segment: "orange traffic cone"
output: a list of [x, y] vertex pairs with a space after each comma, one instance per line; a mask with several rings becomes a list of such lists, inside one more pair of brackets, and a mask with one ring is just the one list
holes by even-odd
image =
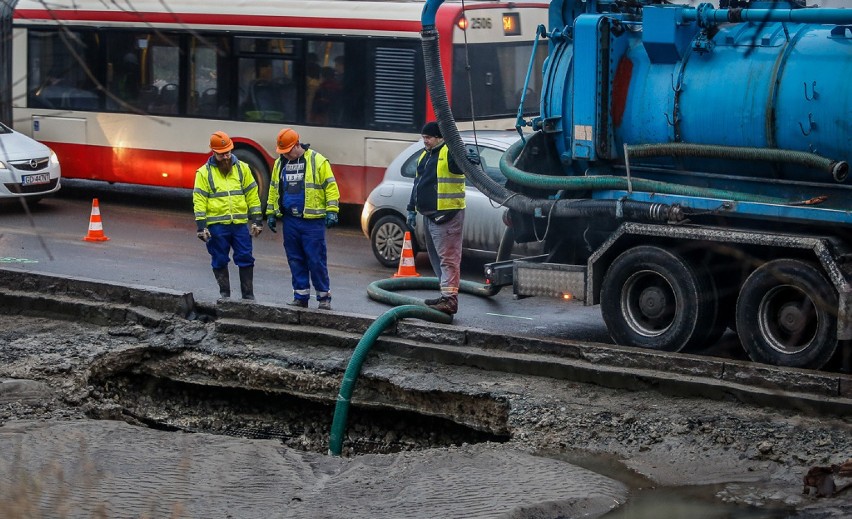
[[106, 241], [110, 239], [104, 235], [100, 212], [99, 209], [98, 199], [96, 197], [93, 201], [91, 212], [90, 221], [87, 235], [82, 239], [85, 241]]
[[394, 276], [395, 278], [404, 277], [416, 277], [421, 276], [416, 272], [415, 261], [411, 241], [410, 232], [406, 230], [404, 237], [403, 250], [402, 248], [398, 272]]

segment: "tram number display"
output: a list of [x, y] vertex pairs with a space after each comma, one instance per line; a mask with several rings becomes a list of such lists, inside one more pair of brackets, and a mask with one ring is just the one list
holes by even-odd
[[[521, 35], [520, 17], [520, 13], [504, 13], [502, 16], [502, 23], [504, 35], [509, 36], [516, 36]], [[471, 29], [491, 29], [493, 26], [491, 18], [479, 17], [474, 17], [469, 19], [468, 26]]]
[[502, 19], [504, 35], [509, 36], [517, 36], [521, 35], [520, 13], [505, 13], [502, 15]]
[[475, 17], [470, 19], [469, 23], [470, 29], [488, 29], [492, 28], [492, 22], [490, 18]]

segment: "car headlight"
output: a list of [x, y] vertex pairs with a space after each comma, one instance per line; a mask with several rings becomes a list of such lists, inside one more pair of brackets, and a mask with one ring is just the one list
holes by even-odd
[[9, 169], [6, 164], [2, 161], [0, 161], [0, 170], [7, 170]]
[[56, 166], [54, 165], [59, 165], [59, 161], [57, 155], [51, 149], [50, 158], [50, 164]]

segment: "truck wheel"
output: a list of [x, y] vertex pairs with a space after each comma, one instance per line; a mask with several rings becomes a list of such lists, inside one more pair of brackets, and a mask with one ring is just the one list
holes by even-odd
[[717, 307], [713, 285], [709, 274], [701, 272], [680, 256], [668, 250], [652, 246], [639, 246], [622, 253], [610, 266], [603, 280], [601, 292], [601, 307], [603, 318], [612, 337], [617, 344], [643, 347], [664, 351], [677, 351], [704, 346], [715, 327]]
[[394, 215], [387, 215], [380, 218], [373, 228], [370, 235], [372, 250], [377, 260], [385, 267], [394, 267], [398, 266], [404, 241], [404, 235], [408, 228], [406, 223], [400, 216]]
[[754, 271], [742, 286], [736, 308], [737, 327], [741, 341], [750, 358], [755, 361], [774, 365], [818, 369], [830, 361], [838, 347], [836, 313], [838, 305], [838, 296], [832, 285], [817, 267], [807, 262], [791, 259], [781, 259], [766, 263]]

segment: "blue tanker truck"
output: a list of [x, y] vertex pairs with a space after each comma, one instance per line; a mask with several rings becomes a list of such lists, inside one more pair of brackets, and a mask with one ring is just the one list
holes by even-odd
[[[725, 1], [692, 7], [651, 0], [553, 0], [549, 8], [549, 26], [539, 31], [549, 48], [543, 74], [539, 116], [518, 122], [533, 129], [505, 154], [500, 166], [510, 182], [504, 187], [492, 182], [473, 164], [466, 165], [466, 176], [495, 202], [507, 206], [515, 241], [545, 241], [545, 256], [488, 264], [485, 275], [493, 285], [511, 285], [516, 296], [550, 296], [599, 306], [615, 343], [667, 351], [691, 351], [715, 343], [727, 328], [736, 331], [751, 360], [770, 364], [817, 369], [836, 361], [852, 340], [852, 185], [848, 176], [852, 147], [852, 9], [809, 8], [797, 1]], [[441, 1], [428, 0], [424, 12], [423, 47], [430, 93], [445, 138], [456, 156], [464, 155], [440, 79], [436, 37], [429, 24]]]

